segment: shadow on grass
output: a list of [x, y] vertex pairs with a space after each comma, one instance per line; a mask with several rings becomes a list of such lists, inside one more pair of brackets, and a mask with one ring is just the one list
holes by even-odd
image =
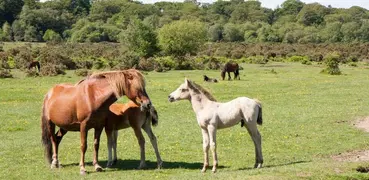
[[[296, 161], [294, 162], [290, 162], [282, 164], [273, 165], [269, 165], [263, 166], [263, 168], [267, 168], [278, 167], [291, 165], [296, 164], [307, 163], [312, 161]], [[241, 168], [237, 170], [250, 170], [255, 168], [251, 167], [248, 167], [246, 168]]]
[[[201, 170], [201, 169], [203, 165], [202, 163], [198, 163], [178, 162], [174, 162], [164, 161], [162, 167], [162, 169], [181, 169], [179, 168], [188, 169], [196, 169]], [[136, 160], [128, 159], [123, 160], [119, 159], [115, 165], [111, 168], [108, 169], [111, 170], [136, 170], [140, 163], [140, 160]], [[142, 170], [152, 170], [157, 169], [157, 165], [156, 161], [146, 161], [146, 168]], [[73, 163], [69, 164], [62, 164], [62, 167], [77, 166], [79, 166], [79, 163]], [[107, 161], [99, 161], [100, 167], [101, 165], [104, 169], [106, 167]], [[86, 162], [86, 166], [92, 166], [92, 162]], [[218, 169], [227, 168], [226, 166], [218, 166]], [[211, 169], [211, 166], [208, 168]]]

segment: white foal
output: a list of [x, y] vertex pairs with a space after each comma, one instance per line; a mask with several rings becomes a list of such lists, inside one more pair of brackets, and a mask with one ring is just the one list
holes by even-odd
[[191, 102], [194, 112], [196, 113], [197, 121], [202, 131], [203, 140], [204, 162], [201, 172], [205, 172], [208, 165], [209, 165], [208, 152], [210, 146], [213, 157], [213, 165], [212, 172], [216, 172], [216, 170], [218, 163], [216, 149], [216, 133], [217, 129], [227, 128], [236, 125], [241, 121], [241, 126], [243, 126], [244, 124], [254, 143], [256, 160], [254, 167], [258, 169], [262, 167], [263, 160], [261, 144], [261, 136], [257, 128], [257, 124], [262, 125], [262, 108], [260, 102], [246, 97], [239, 97], [231, 101], [224, 103], [217, 102], [210, 93], [197, 84], [191, 81], [186, 78], [184, 83], [180, 85], [177, 89], [168, 96], [168, 100], [171, 102], [187, 99]]

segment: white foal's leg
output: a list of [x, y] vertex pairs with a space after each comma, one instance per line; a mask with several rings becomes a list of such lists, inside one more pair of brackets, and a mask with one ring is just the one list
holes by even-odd
[[261, 144], [261, 136], [257, 128], [256, 122], [254, 121], [250, 121], [252, 122], [247, 122], [246, 121], [245, 126], [252, 139], [254, 143], [255, 149], [255, 157], [256, 161], [254, 167], [255, 168], [261, 168], [263, 163], [262, 149]]
[[157, 167], [159, 170], [162, 166], [163, 162], [159, 153], [157, 142], [157, 138], [156, 137], [152, 131], [152, 129], [150, 123], [147, 123], [147, 121], [143, 128], [147, 135], [149, 136], [150, 140], [151, 143], [154, 149], [157, 160]]
[[138, 169], [142, 169], [142, 168], [146, 167], [145, 158], [145, 140], [141, 130], [141, 128], [131, 127], [133, 128], [137, 139], [140, 147], [140, 154], [141, 158], [139, 167], [138, 168]]
[[213, 158], [213, 165], [212, 172], [215, 173], [217, 168], [218, 162], [217, 154], [216, 149], [216, 129], [217, 131], [216, 127], [212, 126], [208, 126], [208, 130], [210, 139], [210, 148], [212, 152]]
[[208, 153], [209, 149], [209, 137], [208, 130], [204, 128], [202, 128], [203, 144], [204, 161], [203, 167], [201, 171], [202, 173], [206, 172], [206, 168], [208, 167], [209, 163]]

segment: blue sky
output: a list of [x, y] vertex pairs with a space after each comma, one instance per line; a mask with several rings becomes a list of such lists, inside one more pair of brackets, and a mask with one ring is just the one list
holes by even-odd
[[[317, 2], [325, 6], [330, 5], [333, 7], [340, 8], [348, 8], [352, 6], [360, 6], [369, 10], [369, 0], [300, 0], [305, 3], [310, 3]], [[259, 0], [262, 4], [263, 7], [271, 8], [273, 9], [277, 7], [277, 6], [281, 4], [286, 0]], [[154, 3], [159, 1], [163, 1], [163, 0], [138, 0], [144, 3]], [[216, 1], [214, 0], [198, 0], [198, 2], [205, 2], [210, 3]], [[164, 1], [175, 2], [183, 2], [183, 0], [165, 0]], [[47, 1], [45, 0], [41, 0], [41, 2], [43, 1]]]

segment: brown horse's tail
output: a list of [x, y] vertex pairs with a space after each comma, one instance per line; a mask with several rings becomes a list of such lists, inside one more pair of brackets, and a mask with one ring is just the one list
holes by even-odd
[[150, 111], [151, 118], [151, 122], [153, 126], [157, 126], [158, 124], [158, 114], [154, 106], [151, 106]]
[[263, 120], [262, 119], [262, 109], [261, 104], [258, 104], [259, 110], [257, 120], [257, 124], [262, 125]]
[[45, 107], [48, 97], [48, 95], [46, 95], [44, 101], [42, 108], [41, 122], [42, 136], [42, 141], [43, 145], [45, 148], [45, 157], [48, 163], [51, 164], [52, 156], [52, 151], [51, 136], [52, 136], [50, 131], [50, 127], [47, 116], [46, 117], [46, 112]]

